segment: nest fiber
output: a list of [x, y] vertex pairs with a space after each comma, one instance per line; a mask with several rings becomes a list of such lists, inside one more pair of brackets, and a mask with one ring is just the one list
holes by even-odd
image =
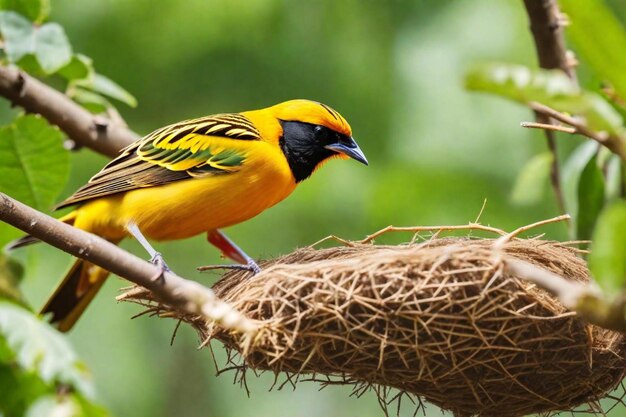
[[[616, 387], [624, 376], [626, 345], [622, 335], [587, 324], [542, 290], [530, 283], [512, 276], [499, 260], [494, 260], [493, 240], [448, 238], [401, 246], [362, 245], [318, 250], [307, 248], [263, 265], [264, 271], [256, 276], [230, 272], [213, 287], [218, 295], [239, 310], [262, 324], [262, 329], [253, 342], [244, 349], [241, 338], [195, 317], [179, 314], [180, 318], [194, 324], [203, 339], [220, 339], [228, 349], [241, 353], [246, 367], [291, 375], [308, 374], [312, 378], [355, 385], [357, 391], [365, 387], [378, 387], [378, 395], [388, 395], [388, 386], [452, 411], [456, 416], [513, 416], [573, 409], [581, 404], [596, 406], [597, 400]], [[569, 279], [583, 282], [588, 280], [588, 269], [574, 249], [557, 242], [530, 239], [509, 241], [501, 250], [504, 256], [527, 261]], [[152, 305], [161, 313], [169, 307]]]

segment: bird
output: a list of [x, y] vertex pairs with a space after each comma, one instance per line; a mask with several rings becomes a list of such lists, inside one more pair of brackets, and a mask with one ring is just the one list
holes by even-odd
[[[246, 221], [278, 203], [291, 194], [298, 185], [330, 159], [353, 159], [368, 166], [366, 157], [352, 136], [352, 130], [345, 118], [329, 106], [315, 101], [296, 98], [263, 109], [233, 113], [223, 113], [187, 120], [160, 128], [122, 149], [118, 155], [72, 195], [56, 206], [57, 209], [74, 206], [73, 211], [58, 220], [97, 235], [115, 244], [127, 237], [133, 237], [149, 252], [150, 260], [164, 271], [169, 269], [161, 254], [151, 246], [148, 239], [158, 241], [183, 239], [205, 233], [208, 241], [219, 249], [224, 256], [238, 263], [226, 266], [258, 273], [260, 269], [256, 262], [224, 234], [221, 229]], [[109, 275], [109, 271], [78, 258], [41, 310], [60, 331], [70, 331]], [[37, 242], [36, 238], [26, 235], [8, 246], [13, 249]]]

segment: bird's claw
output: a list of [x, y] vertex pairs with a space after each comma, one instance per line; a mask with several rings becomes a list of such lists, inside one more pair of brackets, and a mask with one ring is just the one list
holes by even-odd
[[201, 266], [196, 269], [201, 272], [211, 270], [221, 269], [242, 270], [250, 272], [255, 275], [261, 272], [261, 268], [258, 265], [254, 260], [250, 259], [247, 264], [243, 265], [244, 264], [229, 264], [213, 265]]
[[169, 268], [160, 252], [155, 252], [155, 253], [150, 260], [151, 263], [159, 268], [159, 272], [151, 279], [154, 281], [158, 281], [163, 278], [166, 272], [171, 272], [171, 269]]

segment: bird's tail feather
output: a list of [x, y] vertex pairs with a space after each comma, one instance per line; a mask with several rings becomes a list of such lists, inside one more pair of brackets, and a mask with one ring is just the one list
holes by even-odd
[[78, 259], [73, 265], [60, 284], [42, 309], [40, 314], [52, 314], [50, 320], [59, 330], [64, 332], [69, 331], [80, 317], [93, 298], [104, 283], [110, 272], [82, 259]]
[[[9, 251], [12, 250], [23, 247], [28, 246], [32, 244], [40, 242], [41, 240], [31, 235], [26, 235], [13, 241], [9, 243], [5, 246], [5, 250]], [[67, 224], [73, 225], [76, 218], [76, 212], [74, 211], [59, 219], [61, 221]]]
[[35, 237], [30, 235], [26, 235], [11, 242], [6, 245], [5, 248], [8, 251], [23, 247], [28, 246], [32, 244], [40, 242], [40, 240], [39, 239]]

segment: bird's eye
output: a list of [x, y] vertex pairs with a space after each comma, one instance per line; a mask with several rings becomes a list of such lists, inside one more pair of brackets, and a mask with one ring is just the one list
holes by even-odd
[[323, 127], [319, 125], [317, 125], [316, 127], [315, 125], [314, 132], [317, 134], [319, 134], [321, 131], [322, 133]]

